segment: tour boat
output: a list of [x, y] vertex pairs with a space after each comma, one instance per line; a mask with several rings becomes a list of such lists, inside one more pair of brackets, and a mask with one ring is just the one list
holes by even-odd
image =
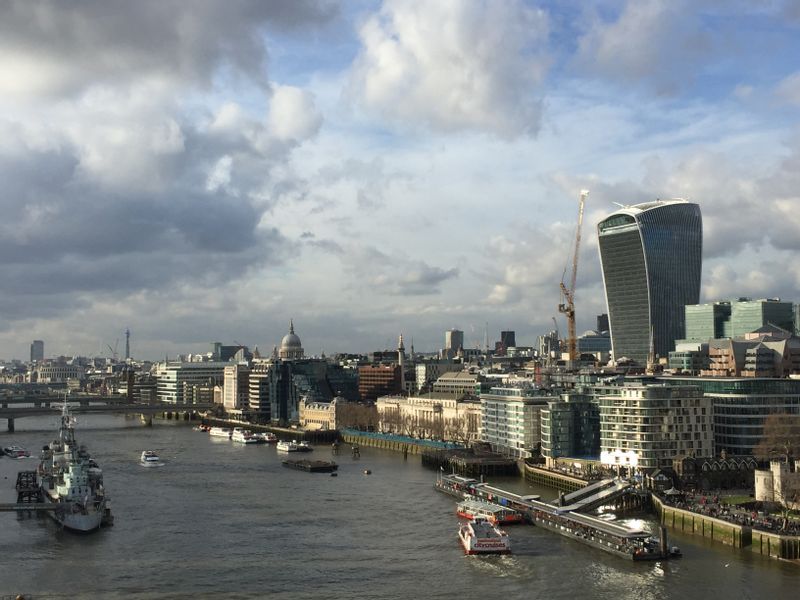
[[298, 452], [298, 446], [296, 442], [292, 441], [291, 442], [287, 441], [279, 441], [276, 447], [278, 451], [293, 452]]
[[141, 453], [140, 462], [142, 466], [150, 467], [154, 467], [163, 466], [163, 463], [158, 455], [155, 451], [150, 450], [146, 450]]
[[220, 427], [212, 427], [209, 431], [210, 436], [217, 437], [222, 437], [230, 439], [232, 432], [230, 428]]
[[4, 454], [12, 458], [18, 459], [30, 457], [30, 452], [22, 447], [15, 445], [11, 445], [2, 449]]
[[234, 429], [231, 437], [232, 441], [247, 444], [254, 444], [261, 443], [259, 439], [253, 435], [251, 431], [243, 428], [238, 427]]
[[511, 552], [510, 543], [508, 535], [483, 517], [476, 517], [459, 527], [458, 536], [466, 554], [470, 555], [483, 554], [507, 554]]
[[507, 507], [483, 501], [469, 498], [466, 498], [457, 505], [456, 511], [459, 516], [467, 519], [471, 519], [475, 517], [483, 517], [493, 524], [498, 525], [521, 523], [523, 520], [522, 513]]

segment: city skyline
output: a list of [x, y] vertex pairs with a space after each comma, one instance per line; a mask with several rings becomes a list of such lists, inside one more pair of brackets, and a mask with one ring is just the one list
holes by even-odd
[[502, 330], [515, 330], [518, 343], [530, 345], [558, 319], [559, 280], [571, 257], [579, 190], [589, 188], [575, 299], [578, 333], [594, 327], [596, 315], [606, 312], [595, 227], [615, 206], [683, 196], [701, 206], [704, 225], [702, 302], [741, 296], [800, 299], [798, 196], [800, 72], [790, 58], [800, 52], [800, 13], [794, 3], [598, 2], [588, 3], [367, 1], [269, 3], [244, 1], [229, 3], [3, 3], [0, 42], [0, 171], [4, 179], [0, 308], [0, 358], [27, 357], [33, 340], [45, 340], [46, 354], [99, 354], [131, 328], [131, 353], [137, 359], [204, 351], [216, 340], [272, 350], [293, 319], [307, 353], [393, 348], [399, 332], [418, 349], [434, 351], [448, 328], [463, 329], [465, 346], [482, 345], [487, 321], [491, 345]]

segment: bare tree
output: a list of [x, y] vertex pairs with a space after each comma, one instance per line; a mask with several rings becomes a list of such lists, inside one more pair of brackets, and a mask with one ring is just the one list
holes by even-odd
[[774, 414], [765, 418], [761, 442], [754, 449], [754, 455], [763, 460], [769, 460], [781, 456], [788, 464], [793, 457], [800, 457], [800, 415], [786, 414]]

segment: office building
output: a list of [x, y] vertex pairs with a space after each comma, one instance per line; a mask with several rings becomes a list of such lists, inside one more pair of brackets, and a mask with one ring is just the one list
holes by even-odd
[[769, 325], [783, 329], [790, 333], [794, 332], [794, 307], [792, 302], [786, 302], [776, 299], [761, 299], [757, 300], [743, 299], [731, 303], [730, 332], [730, 337], [742, 336]]
[[44, 358], [44, 342], [41, 340], [35, 340], [31, 343], [30, 350], [30, 362], [41, 362]]
[[358, 383], [359, 395], [363, 401], [373, 402], [380, 396], [398, 394], [402, 393], [401, 369], [400, 365], [396, 364], [387, 365], [363, 365], [358, 368]]
[[702, 221], [699, 205], [683, 200], [650, 202], [622, 208], [598, 223], [598, 238], [614, 360], [627, 358], [641, 365], [647, 364], [651, 349], [656, 356], [665, 357], [674, 347], [674, 341], [684, 336], [684, 306], [699, 302], [702, 253]]
[[445, 332], [445, 343], [443, 351], [443, 358], [452, 358], [456, 356], [458, 352], [463, 346], [464, 337], [463, 336], [463, 331], [455, 329], [450, 330]]
[[685, 341], [707, 342], [711, 339], [730, 337], [731, 302], [726, 301], [710, 303], [689, 305], [685, 306], [685, 333], [684, 337]]
[[[751, 377], [734, 378], [730, 377], [671, 377], [660, 379], [663, 383], [677, 385], [690, 385], [699, 388], [712, 403], [714, 440], [715, 450], [717, 454], [724, 450], [730, 455], [743, 456], [752, 455], [762, 438], [764, 423], [767, 417], [772, 414], [783, 414], [800, 415], [800, 379], [757, 378]], [[708, 452], [705, 456], [714, 456]]]
[[187, 390], [194, 385], [211, 386], [222, 385], [224, 380], [224, 370], [228, 363], [224, 362], [183, 362], [179, 363], [160, 363], [156, 369], [157, 394], [159, 402], [181, 404], [190, 400], [187, 396]]

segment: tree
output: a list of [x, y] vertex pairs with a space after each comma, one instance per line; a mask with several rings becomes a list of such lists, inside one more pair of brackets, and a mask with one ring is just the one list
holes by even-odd
[[773, 484], [775, 500], [781, 507], [781, 514], [783, 518], [783, 528], [787, 527], [790, 510], [800, 501], [800, 474], [794, 468], [795, 459], [800, 455], [800, 416], [789, 414], [773, 414], [765, 419], [761, 442], [755, 447], [754, 452], [757, 457], [763, 460], [779, 460], [783, 463], [779, 472], [773, 471], [773, 476], [780, 479]]
[[780, 457], [790, 464], [792, 457], [800, 457], [800, 415], [786, 414], [772, 414], [765, 418], [761, 441], [754, 449], [755, 456], [762, 460], [769, 460]]

